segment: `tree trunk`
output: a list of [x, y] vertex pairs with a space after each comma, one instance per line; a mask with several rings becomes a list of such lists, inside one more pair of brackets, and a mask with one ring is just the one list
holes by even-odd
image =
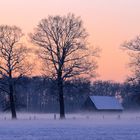
[[10, 94], [9, 92], [10, 98], [10, 106], [12, 117], [12, 119], [17, 119], [15, 105], [14, 97], [13, 93], [14, 95], [13, 89], [13, 85], [11, 83], [9, 86]]
[[59, 98], [60, 112], [60, 119], [65, 119], [65, 110], [64, 103], [63, 90], [63, 82], [61, 78], [58, 78], [58, 90]]

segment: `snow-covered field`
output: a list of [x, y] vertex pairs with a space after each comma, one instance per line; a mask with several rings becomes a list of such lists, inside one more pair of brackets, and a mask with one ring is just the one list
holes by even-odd
[[10, 115], [8, 114], [0, 114], [0, 140], [140, 140], [140, 114], [128, 113], [130, 114], [123, 114], [119, 115], [115, 114], [114, 115], [108, 114], [109, 115], [103, 114], [85, 114], [70, 114], [66, 116], [68, 118], [65, 120], [59, 120], [57, 114], [57, 118], [58, 119], [54, 120], [54, 115], [52, 114], [18, 114], [18, 120], [16, 121], [11, 121], [10, 119]]

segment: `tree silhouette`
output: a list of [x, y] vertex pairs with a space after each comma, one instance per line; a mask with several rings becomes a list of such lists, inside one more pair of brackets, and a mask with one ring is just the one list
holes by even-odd
[[139, 83], [140, 81], [140, 36], [137, 36], [137, 37], [129, 41], [127, 41], [122, 44], [122, 48], [127, 51], [129, 56], [130, 56], [131, 60], [130, 58], [129, 68], [130, 67], [133, 74], [133, 75], [128, 78], [128, 81]]
[[51, 78], [55, 78], [57, 80], [60, 109], [60, 119], [65, 118], [64, 99], [63, 95], [63, 91], [64, 81], [70, 78], [77, 76], [81, 76], [81, 74], [85, 74], [84, 75], [93, 73], [90, 71], [94, 71], [96, 67], [96, 63], [95, 61], [91, 61], [93, 57], [97, 54], [97, 49], [93, 49], [92, 56], [89, 60], [89, 50], [87, 40], [88, 35], [84, 27], [83, 28], [83, 23], [81, 19], [72, 14], [68, 14], [67, 16], [50, 16], [46, 19], [42, 19], [36, 28], [34, 33], [31, 36], [33, 43], [37, 44], [40, 48], [40, 52], [39, 55], [42, 59], [44, 61], [44, 65], [43, 67], [46, 72]]
[[[0, 74], [1, 78], [0, 83], [0, 88], [3, 92], [7, 94], [9, 98], [9, 103], [12, 116], [12, 119], [16, 119], [15, 99], [14, 86], [15, 82], [16, 84], [17, 79], [23, 75], [28, 72], [30, 67], [26, 61], [27, 53], [27, 48], [20, 43], [20, 40], [23, 35], [21, 29], [15, 26], [1, 25], [0, 28]], [[15, 79], [16, 76], [16, 81]]]

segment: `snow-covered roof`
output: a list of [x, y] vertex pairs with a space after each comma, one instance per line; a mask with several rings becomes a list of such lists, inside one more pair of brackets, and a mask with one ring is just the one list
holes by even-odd
[[123, 110], [123, 108], [121, 104], [119, 102], [115, 97], [105, 96], [90, 96], [91, 101], [94, 103], [95, 107], [99, 110], [109, 109], [110, 110]]

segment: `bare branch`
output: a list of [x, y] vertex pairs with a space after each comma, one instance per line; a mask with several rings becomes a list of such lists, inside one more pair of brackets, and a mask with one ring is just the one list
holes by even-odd
[[[46, 19], [42, 19], [39, 24], [35, 30], [34, 34], [31, 35], [32, 41], [39, 46], [43, 48], [44, 49], [40, 49], [40, 57], [45, 61], [47, 65], [50, 65], [49, 68], [48, 72], [57, 75], [61, 74], [61, 76], [66, 78], [85, 73], [85, 74], [89, 72], [87, 71], [92, 71], [92, 69], [94, 70], [95, 65], [90, 64], [92, 63], [88, 63], [89, 56], [87, 44], [87, 42], [86, 42], [88, 34], [83, 26], [83, 23], [80, 17], [76, 17], [72, 14], [68, 14], [68, 15], [63, 17], [57, 16], [50, 16]], [[88, 64], [86, 65], [83, 63], [87, 63]]]

